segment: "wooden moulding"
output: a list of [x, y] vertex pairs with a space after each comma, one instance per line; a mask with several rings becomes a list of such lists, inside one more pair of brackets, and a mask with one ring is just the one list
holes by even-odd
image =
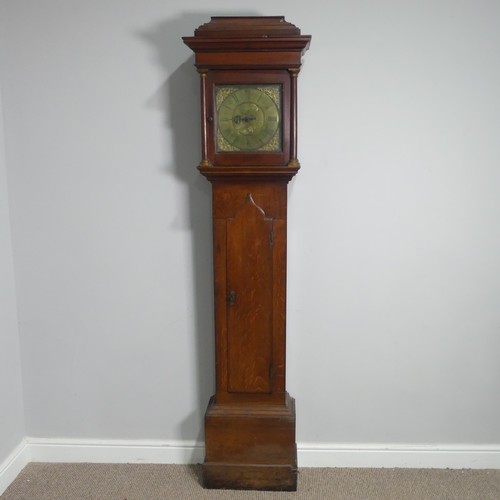
[[199, 165], [199, 172], [206, 177], [211, 182], [223, 180], [228, 181], [242, 181], [246, 180], [250, 181], [283, 182], [287, 183], [298, 171], [300, 166], [291, 167], [283, 166], [271, 166], [267, 167], [263, 166], [254, 167], [228, 166], [207, 166]]
[[[236, 68], [250, 69], [265, 68], [280, 68], [284, 69], [300, 67], [302, 54], [308, 49], [311, 37], [307, 35], [301, 35], [298, 28], [285, 20], [283, 16], [261, 17], [250, 17], [212, 17], [210, 22], [199, 27], [195, 32], [195, 36], [183, 37], [184, 43], [190, 47], [196, 54], [195, 65], [199, 68], [211, 69]], [[258, 57], [253, 56], [256, 52], [260, 53]]]
[[204, 24], [195, 30], [195, 36], [223, 38], [228, 37], [233, 38], [237, 37], [241, 38], [254, 37], [275, 37], [300, 35], [300, 29], [291, 23], [286, 21], [283, 16], [212, 16], [210, 22]]

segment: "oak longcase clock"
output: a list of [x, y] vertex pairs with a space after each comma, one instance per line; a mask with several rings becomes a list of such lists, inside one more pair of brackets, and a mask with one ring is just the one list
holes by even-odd
[[195, 65], [200, 75], [202, 155], [199, 170], [212, 184], [212, 202], [214, 249], [216, 363], [216, 392], [209, 402], [205, 417], [205, 460], [203, 466], [204, 485], [209, 488], [295, 490], [297, 485], [297, 466], [295, 432], [295, 403], [285, 389], [287, 184], [299, 169], [297, 154], [297, 79], [303, 54], [309, 46], [310, 36], [303, 36], [297, 27], [278, 17], [213, 17], [183, 41], [195, 52]]

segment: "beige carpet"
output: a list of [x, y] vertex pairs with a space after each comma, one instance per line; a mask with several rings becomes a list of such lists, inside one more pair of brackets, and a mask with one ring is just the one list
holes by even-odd
[[200, 466], [172, 465], [92, 464], [61, 464], [31, 463], [21, 473], [0, 498], [4, 500], [138, 500], [191, 499], [319, 499], [400, 500], [411, 499], [468, 500], [500, 500], [500, 470], [444, 470], [422, 469], [346, 469], [304, 468], [299, 471], [298, 491], [293, 493], [216, 490], [204, 490], [200, 485]]

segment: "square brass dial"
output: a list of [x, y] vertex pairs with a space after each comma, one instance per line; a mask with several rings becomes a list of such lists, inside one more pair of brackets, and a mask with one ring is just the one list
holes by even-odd
[[273, 152], [280, 152], [282, 148], [282, 84], [239, 84], [237, 85], [215, 85], [216, 119], [216, 146], [217, 152], [256, 152], [260, 151]]

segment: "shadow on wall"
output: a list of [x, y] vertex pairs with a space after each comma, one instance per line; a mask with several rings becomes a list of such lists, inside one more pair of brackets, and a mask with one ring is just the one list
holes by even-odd
[[[192, 232], [193, 278], [193, 309], [196, 320], [195, 325], [197, 404], [196, 410], [181, 422], [179, 431], [182, 440], [203, 442], [203, 417], [210, 397], [215, 391], [213, 293], [212, 222], [211, 217], [211, 187], [209, 182], [199, 174], [196, 168], [201, 159], [200, 104], [199, 76], [194, 65], [194, 56], [188, 47], [183, 44], [182, 37], [192, 35], [197, 27], [209, 21], [212, 15], [259, 15], [254, 13], [245, 12], [220, 14], [212, 13], [187, 14], [158, 23], [149, 30], [139, 33], [140, 37], [154, 47], [156, 61], [169, 76], [162, 86], [147, 100], [146, 106], [159, 109], [164, 113], [165, 123], [170, 132], [166, 137], [171, 137], [173, 141], [166, 146], [172, 148], [173, 165], [165, 165], [165, 173], [174, 176], [185, 184], [188, 191], [187, 207], [179, 207], [179, 212], [185, 211], [189, 216], [189, 228]], [[187, 61], [180, 62], [179, 54], [186, 54]]]

